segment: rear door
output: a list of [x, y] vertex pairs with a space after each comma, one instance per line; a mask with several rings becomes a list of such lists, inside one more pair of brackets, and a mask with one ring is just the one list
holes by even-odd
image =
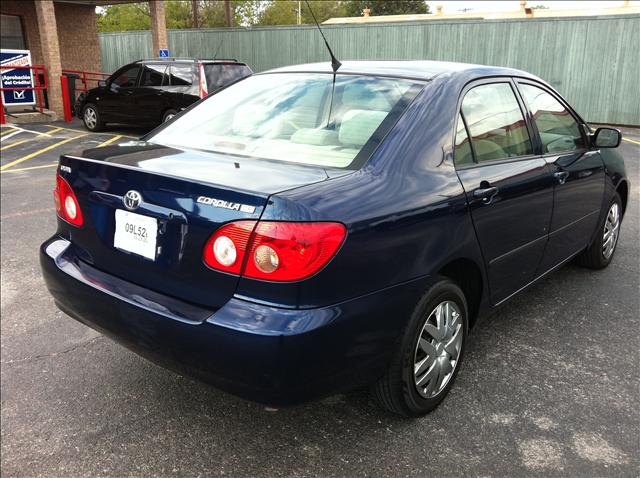
[[133, 99], [138, 83], [141, 70], [141, 66], [137, 64], [125, 66], [119, 70], [108, 80], [107, 87], [100, 98], [98, 107], [104, 121], [123, 122], [130, 122], [137, 116], [137, 109]]
[[139, 87], [135, 89], [134, 98], [138, 113], [138, 118], [142, 121], [149, 123], [160, 123], [164, 112], [170, 107], [168, 99], [169, 78], [168, 71], [168, 65], [165, 62], [156, 64], [144, 64]]
[[588, 149], [588, 140], [579, 121], [565, 104], [549, 89], [535, 82], [519, 80], [518, 87], [531, 116], [533, 125], [539, 138], [542, 155], [555, 179], [553, 214], [549, 232], [549, 241], [546, 248], [543, 261], [538, 272], [542, 274], [583, 249], [587, 246], [598, 223], [603, 198], [605, 182], [604, 164], [598, 151]]
[[170, 77], [169, 100], [172, 108], [179, 112], [182, 109], [186, 108], [199, 99], [195, 68], [193, 62], [175, 62], [170, 65], [169, 72]]
[[458, 175], [464, 187], [473, 221], [488, 273], [492, 303], [500, 302], [533, 280], [544, 251], [553, 205], [553, 178], [545, 159], [535, 155], [531, 131], [524, 117], [521, 103], [515, 93], [515, 85], [509, 78], [480, 81], [468, 86], [463, 93], [456, 135], [455, 160]]

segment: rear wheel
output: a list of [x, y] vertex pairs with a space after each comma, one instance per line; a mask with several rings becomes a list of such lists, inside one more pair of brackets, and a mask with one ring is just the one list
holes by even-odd
[[84, 107], [82, 116], [85, 127], [90, 131], [99, 131], [104, 128], [104, 124], [96, 106], [92, 104], [88, 104]]
[[442, 279], [427, 292], [416, 306], [401, 342], [385, 375], [372, 386], [372, 393], [377, 402], [384, 408], [394, 413], [406, 416], [421, 416], [435, 409], [444, 398], [452, 386], [460, 366], [466, 341], [468, 318], [467, 304], [462, 290], [454, 283], [447, 279]]
[[622, 213], [622, 203], [619, 195], [615, 193], [611, 201], [606, 215], [599, 225], [598, 234], [591, 245], [577, 258], [577, 262], [581, 265], [594, 269], [601, 269], [607, 267], [612, 259], [618, 242]]

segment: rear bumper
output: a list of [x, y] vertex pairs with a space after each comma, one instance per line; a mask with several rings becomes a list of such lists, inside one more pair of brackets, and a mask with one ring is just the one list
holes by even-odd
[[41, 265], [46, 284], [58, 307], [72, 317], [110, 337], [139, 354], [159, 364], [196, 377], [226, 391], [250, 400], [277, 405], [295, 404], [371, 382], [383, 373], [397, 338], [427, 282], [425, 278], [332, 306], [313, 309], [287, 309], [268, 306], [233, 298], [217, 311], [201, 308], [138, 286], [103, 272], [78, 259], [70, 242], [55, 236], [41, 246], [40, 255]]

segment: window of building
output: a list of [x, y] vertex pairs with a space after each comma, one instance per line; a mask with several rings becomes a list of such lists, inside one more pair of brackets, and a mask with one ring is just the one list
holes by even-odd
[[25, 49], [26, 47], [22, 28], [21, 19], [19, 16], [2, 14], [0, 17], [0, 48], [5, 49]]

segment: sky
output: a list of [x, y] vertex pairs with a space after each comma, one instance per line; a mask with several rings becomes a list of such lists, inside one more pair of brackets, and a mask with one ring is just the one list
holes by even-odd
[[[472, 9], [468, 12], [499, 12], [518, 11], [520, 8], [520, 0], [490, 1], [484, 1], [480, 0], [472, 1], [469, 0], [465, 1], [427, 1], [432, 12], [435, 13], [437, 5], [443, 5], [443, 13], [447, 14], [462, 13], [462, 9]], [[551, 9], [568, 10], [574, 9], [597, 10], [614, 7], [622, 7], [625, 1], [564, 1], [560, 0], [554, 1], [532, 0], [527, 0], [527, 6], [531, 7], [539, 5], [544, 5]], [[629, 1], [630, 6], [640, 6], [640, 1]]]

